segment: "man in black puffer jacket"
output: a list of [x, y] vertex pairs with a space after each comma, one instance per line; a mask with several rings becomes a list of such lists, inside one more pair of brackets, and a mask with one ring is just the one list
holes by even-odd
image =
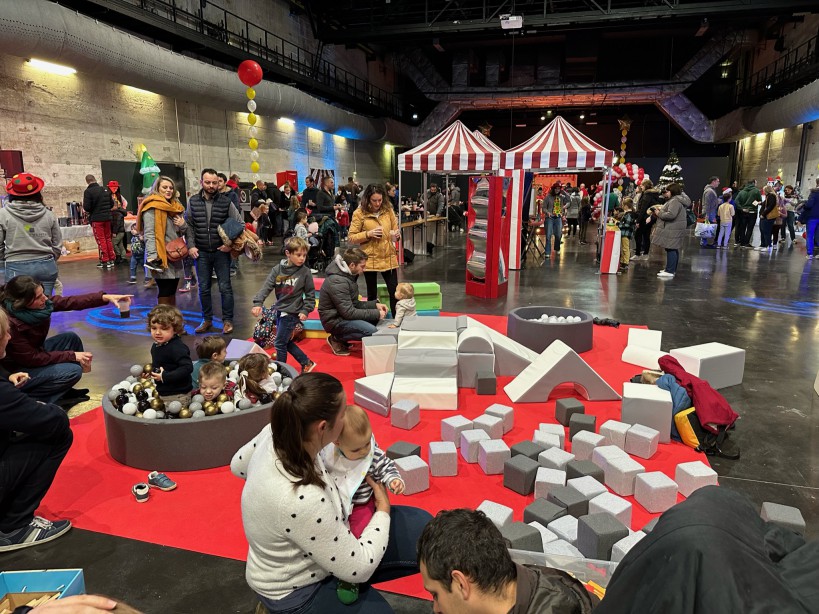
[[88, 174], [86, 178], [87, 187], [83, 196], [83, 208], [89, 215], [89, 219], [99, 250], [99, 262], [96, 268], [113, 268], [115, 261], [115, 253], [113, 248], [111, 223], [112, 219], [111, 211], [112, 207], [112, 198], [109, 190], [98, 183], [93, 175]]

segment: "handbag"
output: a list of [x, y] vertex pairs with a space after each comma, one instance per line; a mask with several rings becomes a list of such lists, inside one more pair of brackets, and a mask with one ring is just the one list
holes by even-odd
[[188, 256], [188, 249], [184, 237], [178, 237], [165, 245], [166, 249], [167, 257], [170, 262], [177, 262]]
[[694, 234], [695, 237], [704, 238], [713, 238], [716, 232], [716, 224], [712, 224], [705, 222], [697, 222]]
[[[274, 308], [262, 307], [262, 314], [254, 327], [253, 336], [254, 342], [265, 349], [273, 346], [277, 332], [278, 311]], [[300, 321], [294, 328], [291, 340], [296, 341], [300, 340], [304, 334], [304, 326]]]
[[690, 209], [686, 209], [686, 215], [687, 227], [691, 227], [697, 223], [697, 219], [695, 213]]

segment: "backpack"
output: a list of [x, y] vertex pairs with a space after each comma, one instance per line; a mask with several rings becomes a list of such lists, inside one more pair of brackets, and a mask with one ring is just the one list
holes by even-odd
[[723, 458], [735, 460], [740, 458], [740, 451], [738, 447], [733, 445], [727, 445], [727, 435], [728, 427], [721, 425], [717, 434], [706, 431], [702, 426], [697, 416], [695, 408], [692, 407], [679, 412], [674, 415], [674, 422], [683, 443], [696, 450], [710, 456], [718, 456]]
[[132, 255], [138, 258], [144, 256], [145, 242], [141, 239], [139, 235], [131, 235], [130, 246]]
[[[254, 342], [264, 349], [266, 349], [273, 346], [277, 332], [277, 327], [278, 311], [273, 308], [262, 307], [262, 314], [254, 327], [253, 336]], [[302, 323], [298, 323], [294, 329], [291, 340], [298, 341], [304, 336], [304, 328]]]

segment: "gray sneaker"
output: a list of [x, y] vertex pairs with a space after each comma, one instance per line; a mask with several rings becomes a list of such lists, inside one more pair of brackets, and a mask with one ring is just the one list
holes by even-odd
[[71, 529], [71, 522], [67, 520], [49, 521], [41, 517], [35, 516], [27, 526], [8, 533], [0, 533], [0, 552], [13, 551], [49, 542], [61, 536]]

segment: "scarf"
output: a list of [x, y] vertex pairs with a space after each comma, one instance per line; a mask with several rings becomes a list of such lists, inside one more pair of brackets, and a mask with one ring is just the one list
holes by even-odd
[[155, 240], [157, 256], [166, 268], [168, 264], [165, 240], [165, 232], [169, 213], [173, 215], [178, 215], [184, 213], [184, 207], [176, 200], [169, 202], [163, 197], [157, 194], [151, 194], [143, 200], [138, 213], [137, 220], [137, 231], [140, 235], [144, 231], [143, 222], [143, 215], [146, 210], [154, 210], [155, 220]]
[[53, 312], [54, 308], [52, 300], [47, 300], [44, 307], [40, 309], [32, 309], [28, 308], [14, 309], [12, 300], [6, 299], [3, 303], [4, 308], [8, 314], [26, 324], [33, 325], [37, 325], [49, 319]]

